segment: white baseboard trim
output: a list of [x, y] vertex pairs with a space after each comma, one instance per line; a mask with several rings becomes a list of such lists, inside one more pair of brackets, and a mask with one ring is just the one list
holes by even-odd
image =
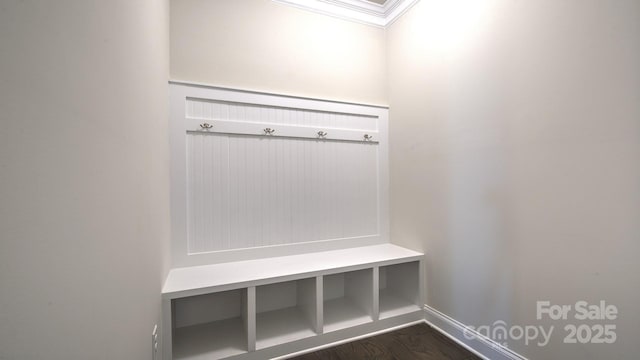
[[[527, 358], [479, 333], [474, 330], [468, 329], [466, 325], [435, 309], [425, 304], [424, 306], [426, 322], [434, 328], [457, 343], [475, 354], [485, 360], [528, 360]], [[464, 336], [465, 331], [469, 334], [474, 334], [473, 339], [469, 339]]]
[[[389, 328], [342, 340], [277, 357], [271, 360], [282, 360], [332, 347], [400, 329], [422, 323], [426, 323], [458, 344], [484, 360], [528, 360], [527, 358], [481, 334], [473, 330], [468, 329], [467, 326], [445, 314], [425, 304], [424, 306], [425, 316], [425, 320], [415, 321]], [[464, 335], [465, 330], [474, 335], [474, 339], [467, 339]]]
[[283, 360], [295, 357], [325, 349], [351, 342], [379, 335], [415, 325], [425, 323], [425, 320], [419, 320], [397, 326], [369, 333], [363, 335], [357, 336], [342, 340], [307, 349], [293, 353], [270, 359], [273, 360]]

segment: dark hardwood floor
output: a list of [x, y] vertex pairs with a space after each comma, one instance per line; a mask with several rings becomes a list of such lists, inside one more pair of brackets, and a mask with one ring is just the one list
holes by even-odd
[[477, 360], [481, 359], [426, 324], [420, 324], [391, 332], [325, 349], [293, 358], [297, 360], [404, 360]]

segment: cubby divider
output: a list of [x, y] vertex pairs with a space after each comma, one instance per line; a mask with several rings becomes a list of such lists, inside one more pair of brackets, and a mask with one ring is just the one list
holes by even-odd
[[379, 267], [379, 318], [383, 319], [408, 313], [420, 310], [420, 285], [419, 280], [420, 276], [420, 267], [418, 261], [409, 262], [386, 266]]
[[256, 289], [256, 349], [261, 349], [317, 335], [318, 321], [318, 308], [316, 292], [317, 277], [304, 279], [277, 283], [259, 286]]
[[239, 263], [225, 263], [206, 266], [173, 270], [163, 290], [164, 360], [204, 360], [230, 358], [252, 360], [304, 350], [304, 346], [318, 346], [338, 339], [364, 335], [373, 328], [382, 329], [383, 324], [398, 325], [400, 321], [415, 321], [423, 318], [421, 311], [422, 296], [421, 285], [422, 254], [391, 245], [376, 246], [279, 258], [255, 260]]
[[374, 309], [374, 298], [373, 273], [372, 269], [365, 269], [361, 270], [323, 276], [323, 301], [324, 331], [325, 333], [350, 327], [373, 321]]
[[181, 359], [198, 360], [223, 358], [240, 354], [253, 350], [248, 341], [248, 332], [252, 314], [247, 305], [249, 301], [247, 288], [182, 298], [174, 300], [174, 328], [173, 351], [174, 359]]

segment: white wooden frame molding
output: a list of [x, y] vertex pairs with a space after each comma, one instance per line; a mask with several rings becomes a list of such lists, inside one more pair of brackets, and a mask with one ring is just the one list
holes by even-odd
[[[222, 88], [194, 84], [170, 82], [170, 94], [171, 196], [172, 268], [184, 267], [306, 253], [380, 244], [389, 242], [388, 131], [388, 111], [386, 107], [321, 100]], [[368, 144], [376, 148], [377, 168], [372, 170], [377, 173], [377, 191], [376, 198], [377, 218], [375, 227], [368, 227], [369, 231], [356, 231], [354, 236], [315, 239], [311, 241], [293, 239], [288, 242], [209, 251], [190, 252], [187, 234], [187, 135], [192, 134], [208, 134], [212, 136], [221, 136], [225, 134], [260, 137], [309, 139], [327, 143]], [[189, 115], [188, 104], [195, 102], [245, 105], [261, 111], [294, 111], [318, 114], [336, 114], [333, 124], [321, 124], [307, 125], [270, 122], [268, 118], [253, 120], [234, 121], [211, 114], [204, 116]], [[276, 129], [271, 135], [265, 135], [265, 128]], [[364, 141], [364, 134], [372, 136], [371, 141]], [[351, 122], [346, 125], [340, 122], [341, 117]], [[319, 130], [327, 133], [324, 137], [318, 135]], [[367, 125], [374, 120], [376, 127]]]
[[[295, 126], [264, 122], [247, 122], [239, 123], [234, 121], [214, 120], [204, 120], [192, 118], [187, 118], [187, 132], [203, 134], [229, 134], [236, 135], [263, 136], [291, 138], [314, 139], [326, 141], [339, 141], [364, 142], [378, 144], [378, 131], [364, 130], [348, 130], [323, 126]], [[271, 129], [275, 131], [268, 135], [265, 134], [265, 129]], [[322, 132], [327, 135], [320, 135], [319, 132]], [[365, 140], [364, 135], [370, 136]]]

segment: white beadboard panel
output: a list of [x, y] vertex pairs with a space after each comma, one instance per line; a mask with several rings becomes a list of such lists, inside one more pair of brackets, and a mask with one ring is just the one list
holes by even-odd
[[377, 116], [349, 113], [292, 108], [267, 105], [251, 104], [192, 98], [187, 98], [186, 103], [186, 117], [204, 120], [218, 120], [292, 125], [369, 131], [377, 131], [379, 126], [379, 120]]
[[[199, 85], [171, 84], [171, 118], [170, 122], [171, 174], [172, 268], [299, 254], [381, 244], [389, 241], [388, 190], [388, 109], [382, 107], [208, 87]], [[264, 128], [276, 129], [274, 134], [266, 135]], [[374, 136], [372, 141], [364, 141], [364, 134]], [[324, 131], [328, 134], [321, 139], [317, 131]]]
[[229, 190], [230, 186], [228, 173], [229, 169], [229, 139], [224, 136], [218, 136], [194, 134], [187, 137], [187, 192], [188, 196], [187, 219], [187, 234], [189, 241], [189, 251], [195, 253], [209, 251], [210, 248], [221, 249], [231, 248], [229, 241]]
[[378, 167], [378, 145], [374, 143], [328, 141], [322, 140], [197, 133], [187, 134], [187, 225], [188, 253], [193, 254], [224, 250], [239, 249], [377, 235], [379, 231]]

